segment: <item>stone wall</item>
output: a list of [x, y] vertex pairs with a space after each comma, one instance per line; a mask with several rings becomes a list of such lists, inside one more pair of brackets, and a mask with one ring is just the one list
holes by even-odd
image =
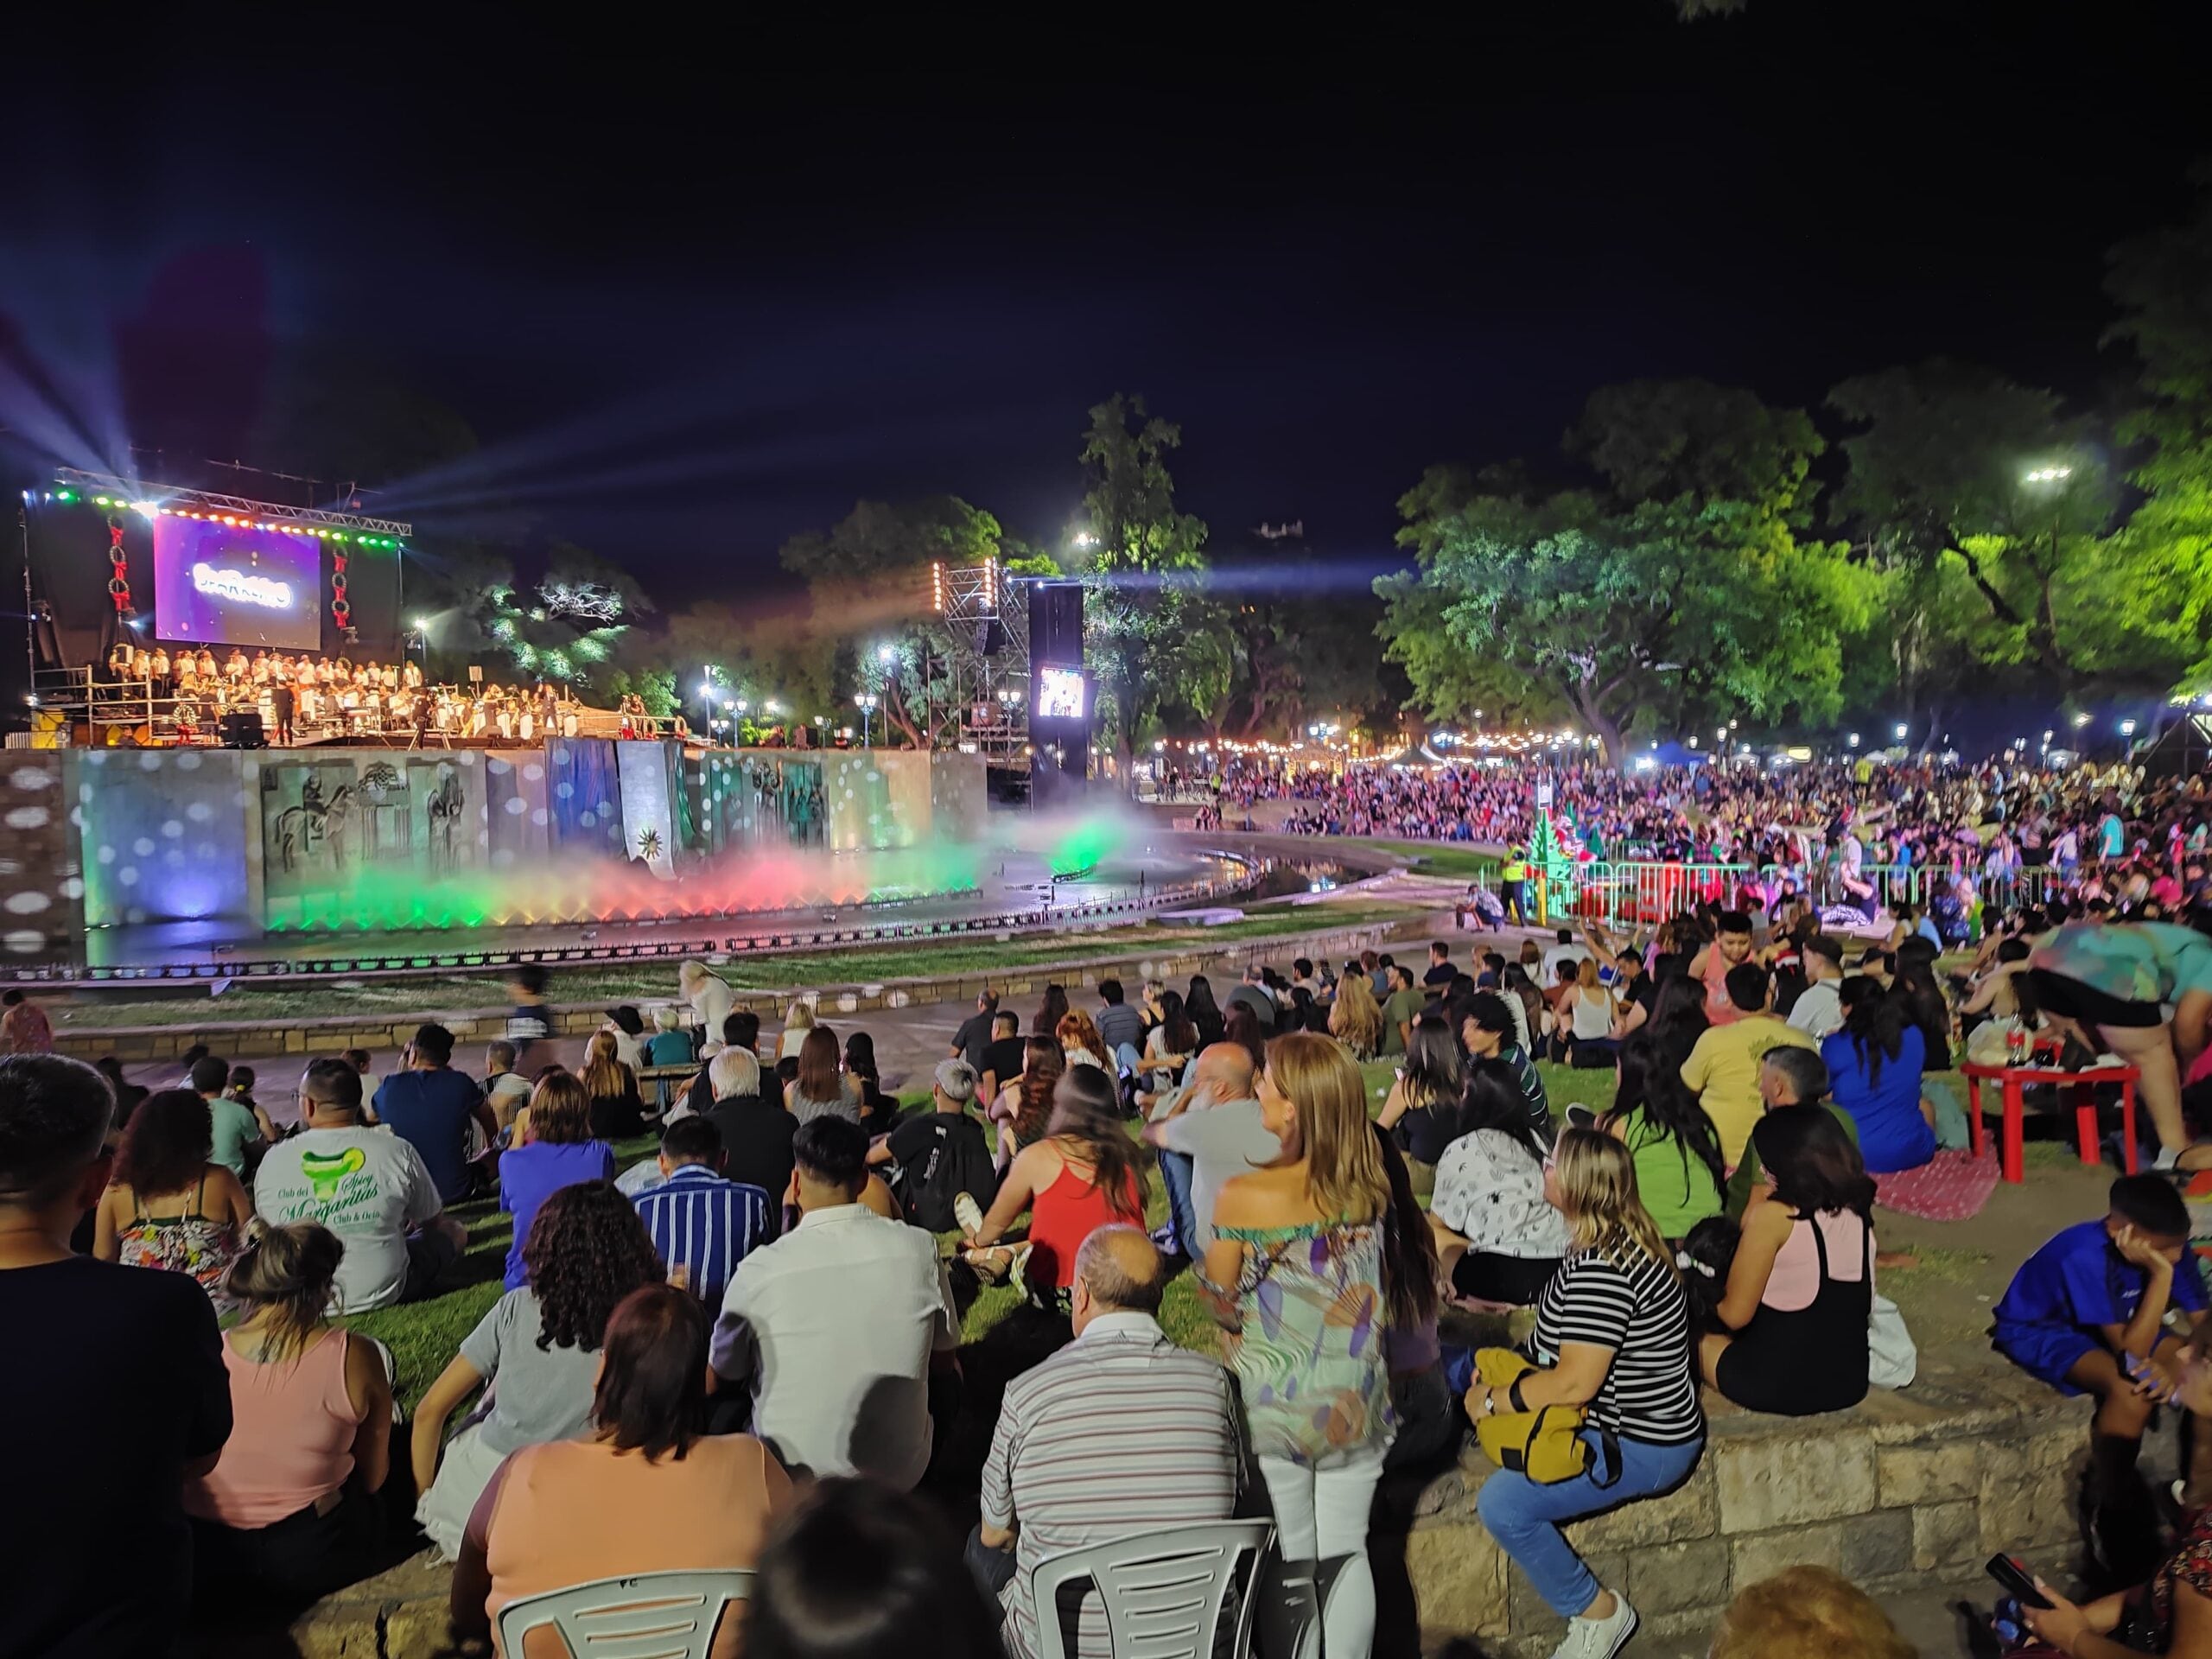
[[[1795, 1564], [1827, 1565], [1875, 1595], [1970, 1581], [1981, 1561], [1999, 1549], [2021, 1549], [2056, 1569], [2076, 1535], [2075, 1494], [2086, 1454], [2088, 1409], [1993, 1362], [1897, 1393], [1877, 1390], [1855, 1411], [1803, 1421], [1758, 1416], [1713, 1402], [1711, 1439], [1697, 1469], [1681, 1489], [1570, 1526], [1567, 1535], [1607, 1587], [1624, 1591], [1656, 1637], [1707, 1633], [1738, 1590]], [[1422, 1493], [1405, 1548], [1426, 1649], [1471, 1637], [1486, 1655], [1548, 1655], [1565, 1629], [1482, 1528], [1474, 1503], [1491, 1466], [1471, 1441], [1460, 1464]]]

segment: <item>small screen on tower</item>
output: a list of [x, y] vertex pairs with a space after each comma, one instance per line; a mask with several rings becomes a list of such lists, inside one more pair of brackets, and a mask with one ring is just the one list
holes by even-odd
[[162, 640], [313, 651], [321, 649], [321, 543], [310, 534], [219, 523], [165, 513], [153, 521], [155, 631]]
[[1087, 709], [1087, 685], [1082, 671], [1065, 668], [1043, 667], [1038, 668], [1034, 717], [1041, 719], [1080, 721], [1085, 717]]

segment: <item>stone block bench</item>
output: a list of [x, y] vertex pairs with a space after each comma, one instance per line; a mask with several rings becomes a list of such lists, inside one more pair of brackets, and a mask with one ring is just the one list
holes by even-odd
[[[1607, 1586], [1625, 1591], [1652, 1638], [1708, 1633], [1737, 1592], [1793, 1564], [1829, 1566], [1876, 1597], [1968, 1584], [1991, 1553], [2019, 1548], [2050, 1570], [2063, 1567], [2077, 1540], [2075, 1494], [2088, 1447], [2088, 1402], [2066, 1399], [1992, 1360], [1923, 1377], [1904, 1392], [1875, 1391], [1854, 1410], [1802, 1420], [1748, 1414], [1706, 1392], [1711, 1437], [1697, 1469], [1681, 1489], [1568, 1527], [1567, 1536]], [[1492, 1467], [1471, 1442], [1459, 1464], [1421, 1493], [1405, 1551], [1426, 1650], [1468, 1637], [1486, 1655], [1548, 1655], [1565, 1629], [1480, 1525], [1475, 1498]]]
[[[1993, 1360], [1977, 1356], [1956, 1366], [1935, 1365], [1908, 1391], [1875, 1393], [1854, 1410], [1803, 1421], [1752, 1415], [1707, 1394], [1712, 1434], [1698, 1469], [1680, 1490], [1572, 1526], [1567, 1535], [1609, 1586], [1626, 1590], [1652, 1643], [1706, 1636], [1738, 1591], [1792, 1564], [1830, 1566], [1877, 1597], [1972, 1585], [1990, 1553], [2019, 1548], [2048, 1571], [2065, 1569], [2077, 1540], [2075, 1496], [2086, 1453], [2088, 1402], [2065, 1400]], [[1374, 1537], [1379, 1581], [1397, 1576], [1383, 1556], [1402, 1548], [1424, 1650], [1462, 1643], [1497, 1659], [1548, 1654], [1564, 1630], [1479, 1524], [1474, 1502], [1491, 1466], [1471, 1441], [1459, 1463], [1417, 1491], [1409, 1533]], [[448, 1572], [426, 1553], [320, 1603], [292, 1627], [283, 1651], [306, 1659], [425, 1659], [470, 1651], [450, 1643], [445, 1622]], [[1377, 1654], [1411, 1647], [1385, 1618]]]

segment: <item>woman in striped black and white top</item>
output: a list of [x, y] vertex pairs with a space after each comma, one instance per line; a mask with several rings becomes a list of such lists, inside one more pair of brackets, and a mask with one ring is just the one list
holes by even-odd
[[1532, 1352], [1543, 1370], [1527, 1375], [1509, 1392], [1477, 1384], [1465, 1397], [1470, 1416], [1557, 1404], [1584, 1407], [1592, 1459], [1584, 1475], [1541, 1484], [1516, 1471], [1497, 1471], [1481, 1487], [1478, 1508], [1484, 1522], [1553, 1609], [1571, 1621], [1560, 1653], [1567, 1659], [1611, 1659], [1635, 1632], [1638, 1617], [1623, 1596], [1603, 1587], [1560, 1534], [1564, 1523], [1631, 1499], [1670, 1490], [1688, 1476], [1703, 1446], [1705, 1427], [1691, 1370], [1688, 1311], [1672, 1255], [1637, 1197], [1633, 1160], [1624, 1145], [1598, 1131], [1571, 1129], [1562, 1135], [1547, 1166], [1546, 1196], [1567, 1218], [1572, 1250], [1540, 1298]]

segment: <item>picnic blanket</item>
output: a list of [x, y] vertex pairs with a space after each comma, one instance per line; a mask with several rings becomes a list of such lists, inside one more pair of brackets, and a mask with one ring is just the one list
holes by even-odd
[[1966, 1149], [1938, 1151], [1929, 1163], [1911, 1170], [1874, 1175], [1878, 1205], [1917, 1218], [1944, 1222], [1963, 1221], [1977, 1215], [1987, 1202], [1999, 1178], [1999, 1165], [1993, 1147], [1979, 1160]]

